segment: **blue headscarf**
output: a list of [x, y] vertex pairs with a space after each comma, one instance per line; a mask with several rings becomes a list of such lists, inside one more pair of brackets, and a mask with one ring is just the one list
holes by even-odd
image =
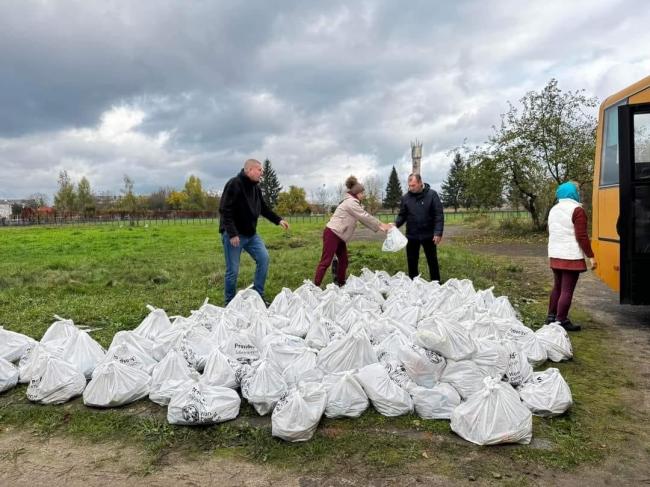
[[577, 186], [574, 182], [569, 181], [559, 185], [556, 191], [556, 199], [572, 199], [576, 201], [576, 202], [580, 202], [580, 198]]

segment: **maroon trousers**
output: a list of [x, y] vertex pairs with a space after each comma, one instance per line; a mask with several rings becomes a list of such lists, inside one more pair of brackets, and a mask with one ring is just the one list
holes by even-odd
[[552, 269], [554, 276], [554, 286], [550, 294], [549, 307], [549, 314], [555, 315], [557, 320], [561, 322], [567, 319], [572, 300], [573, 295], [580, 273], [579, 271], [569, 270]]
[[323, 246], [322, 255], [315, 272], [314, 283], [318, 286], [320, 286], [326, 272], [332, 262], [334, 255], [336, 255], [338, 260], [337, 279], [339, 285], [344, 285], [346, 278], [346, 273], [348, 265], [348, 256], [346, 243], [336, 235], [333, 231], [326, 227], [323, 233]]

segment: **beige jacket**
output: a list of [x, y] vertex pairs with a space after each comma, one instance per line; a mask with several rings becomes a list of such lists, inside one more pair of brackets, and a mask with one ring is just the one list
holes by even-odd
[[338, 206], [326, 226], [332, 230], [335, 234], [345, 242], [350, 240], [355, 230], [358, 221], [375, 232], [379, 231], [381, 222], [377, 219], [365, 211], [358, 199], [348, 193], [343, 200]]

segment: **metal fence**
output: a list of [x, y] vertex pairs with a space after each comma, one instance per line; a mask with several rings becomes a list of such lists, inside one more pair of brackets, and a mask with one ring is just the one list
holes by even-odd
[[[54, 226], [87, 225], [133, 226], [156, 225], [218, 224], [219, 217], [215, 214], [211, 216], [174, 216], [158, 217], [144, 216], [101, 218], [67, 217], [58, 217], [35, 219], [0, 219], [0, 227], [31, 226]], [[460, 211], [456, 212], [445, 210], [445, 223], [459, 223], [481, 219], [499, 220], [530, 219], [529, 212], [518, 210], [495, 210], [482, 212], [474, 211]], [[292, 215], [284, 218], [291, 223], [326, 222], [332, 215], [322, 214], [310, 214], [308, 215]], [[381, 221], [388, 222], [394, 221], [397, 215], [389, 213], [381, 213], [376, 215]]]

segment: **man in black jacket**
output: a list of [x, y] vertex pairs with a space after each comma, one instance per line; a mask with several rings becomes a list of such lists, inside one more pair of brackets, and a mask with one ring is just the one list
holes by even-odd
[[249, 253], [256, 263], [256, 268], [253, 287], [264, 300], [264, 287], [268, 271], [269, 259], [268, 252], [262, 239], [256, 232], [257, 222], [260, 214], [276, 225], [281, 225], [286, 231], [290, 225], [270, 209], [264, 200], [259, 184], [263, 171], [262, 164], [253, 158], [244, 162], [244, 167], [238, 175], [228, 181], [224, 188], [219, 208], [220, 216], [219, 231], [222, 235], [226, 265], [225, 282], [225, 303], [228, 304], [236, 294], [241, 251]]
[[397, 228], [406, 223], [406, 236], [408, 240], [406, 248], [409, 275], [412, 279], [419, 274], [418, 268], [420, 247], [422, 246], [427, 259], [431, 280], [440, 281], [440, 277], [436, 246], [441, 242], [444, 226], [444, 218], [442, 204], [438, 195], [428, 184], [423, 184], [420, 174], [411, 174], [408, 179], [408, 185], [409, 191], [401, 198], [400, 210], [395, 222]]

